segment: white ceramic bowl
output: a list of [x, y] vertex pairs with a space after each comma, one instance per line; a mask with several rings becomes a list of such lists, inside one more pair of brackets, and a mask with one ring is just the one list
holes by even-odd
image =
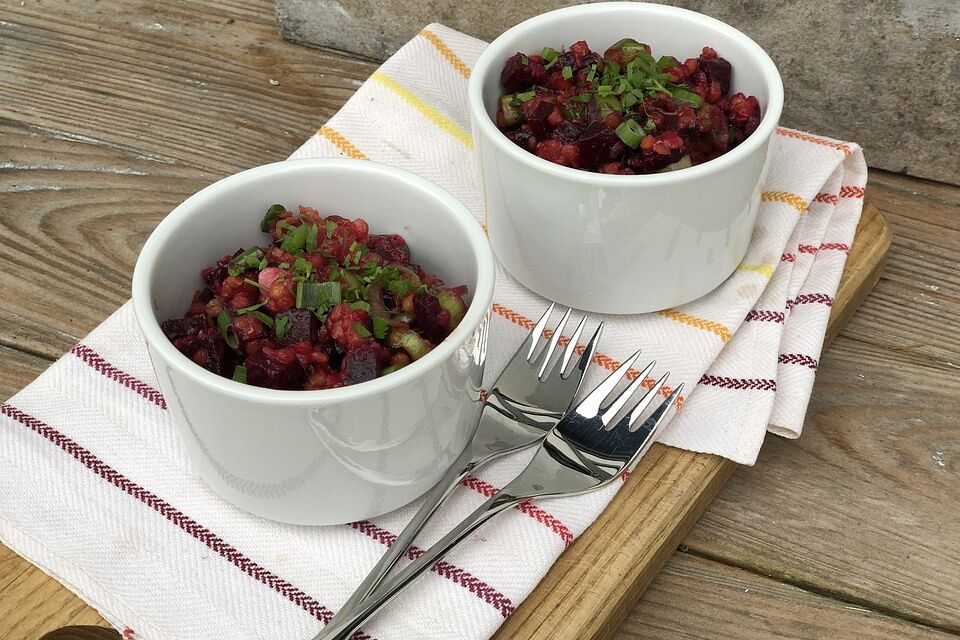
[[[494, 262], [488, 243], [474, 217], [446, 191], [411, 173], [371, 162], [347, 160], [296, 160], [262, 166], [223, 179], [186, 200], [161, 222], [142, 248], [133, 277], [133, 306], [172, 417], [195, 469], [213, 490], [242, 509], [274, 520], [304, 524], [333, 524], [365, 519], [394, 509], [420, 496], [435, 483], [467, 443], [475, 425], [483, 361], [481, 347], [494, 287]], [[354, 386], [320, 391], [279, 391], [241, 384], [207, 371], [180, 353], [161, 332], [159, 321], [182, 316], [200, 283], [199, 270], [238, 248], [265, 241], [258, 227], [266, 209], [276, 201], [291, 208], [304, 203], [324, 213], [366, 219], [373, 233], [400, 233], [408, 240], [415, 261], [452, 284], [467, 284], [469, 308], [458, 328], [428, 355], [395, 373]]]
[[[784, 89], [776, 66], [759, 45], [738, 30], [702, 14], [670, 6], [641, 3], [613, 2], [575, 6], [546, 13], [518, 24], [494, 40], [478, 59], [469, 82], [468, 96], [475, 146], [479, 152], [490, 239], [495, 252], [508, 271], [527, 287], [554, 301], [594, 312], [635, 313], [657, 310], [688, 302], [714, 289], [733, 272], [745, 253], [755, 220], [768, 161], [768, 147], [781, 113]], [[548, 162], [510, 142], [495, 126], [496, 101], [503, 92], [499, 80], [504, 61], [516, 52], [538, 52], [545, 46], [561, 49], [581, 39], [600, 52], [626, 36], [650, 44], [655, 55], [669, 54], [681, 59], [698, 56], [703, 46], [713, 46], [733, 67], [731, 90], [758, 96], [763, 116], [757, 130], [735, 149], [710, 162], [670, 173], [630, 176], [596, 174]]]

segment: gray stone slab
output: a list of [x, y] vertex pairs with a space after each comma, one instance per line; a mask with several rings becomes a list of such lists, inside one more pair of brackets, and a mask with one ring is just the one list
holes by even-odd
[[[872, 166], [960, 185], [960, 0], [677, 0], [667, 3], [700, 11], [734, 25], [758, 41], [771, 55], [781, 70], [787, 92], [782, 124], [861, 143]], [[357, 0], [277, 0], [278, 25], [285, 38], [304, 44], [326, 47], [374, 59], [384, 59], [430, 22], [439, 22], [488, 41], [526, 17], [573, 3], [565, 0], [529, 0], [525, 2], [428, 0], [384, 0], [374, 3]]]

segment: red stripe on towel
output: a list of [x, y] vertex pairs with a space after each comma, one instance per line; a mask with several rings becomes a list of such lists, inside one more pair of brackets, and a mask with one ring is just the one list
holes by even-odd
[[699, 382], [701, 384], [723, 388], [741, 390], [755, 390], [776, 391], [776, 384], [775, 380], [769, 379], [759, 379], [733, 378], [710, 375], [704, 375]]
[[[333, 617], [333, 612], [292, 584], [261, 566], [210, 530], [188, 516], [160, 497], [131, 480], [107, 464], [90, 451], [56, 429], [34, 417], [8, 404], [2, 404], [0, 412], [28, 428], [58, 447], [107, 482], [149, 507], [186, 533], [254, 579], [278, 593], [317, 619], [326, 623]], [[360, 633], [353, 638], [371, 640], [369, 635]]]
[[818, 361], [809, 355], [801, 354], [780, 354], [777, 361], [782, 364], [795, 364], [805, 366], [813, 370], [818, 369]]
[[[574, 536], [567, 526], [558, 519], [530, 502], [525, 501], [514, 507], [548, 527], [560, 536], [566, 546], [573, 542]], [[498, 488], [474, 476], [468, 476], [460, 483], [486, 497], [490, 497], [499, 492]]]
[[[440, 560], [431, 567], [432, 571], [454, 582], [463, 587], [497, 609], [505, 619], [514, 612], [515, 608], [509, 598], [483, 581], [466, 571], [444, 560]], [[349, 526], [388, 547], [394, 545], [397, 536], [369, 521], [352, 522]], [[413, 545], [407, 552], [407, 556], [412, 560], [421, 556], [425, 551]]]

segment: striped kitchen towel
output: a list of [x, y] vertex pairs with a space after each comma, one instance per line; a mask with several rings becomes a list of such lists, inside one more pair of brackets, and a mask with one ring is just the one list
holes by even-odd
[[[128, 303], [0, 410], [0, 540], [68, 585], [129, 637], [154, 640], [309, 639], [328, 621], [414, 512], [416, 503], [370, 521], [320, 528], [276, 524], [241, 512], [211, 493], [193, 472], [178, 441]], [[859, 146], [780, 128], [771, 146], [772, 160], [753, 239], [740, 269], [713, 293], [681, 307], [646, 315], [605, 317], [608, 324], [590, 384], [638, 346], [691, 390], [661, 438], [665, 443], [753, 464], [768, 429], [791, 438], [800, 434], [832, 302], [861, 211], [866, 169]], [[466, 106], [467, 77], [485, 43], [438, 25], [429, 26], [385, 63], [293, 157], [347, 156], [392, 164], [419, 174], [448, 189], [482, 220], [482, 204]], [[566, 546], [596, 518], [618, 489], [612, 488], [587, 495], [528, 503], [503, 515], [468, 540], [366, 626], [361, 637], [383, 640], [480, 639], [488, 638], [530, 592]], [[500, 269], [495, 297], [487, 380], [493, 379], [546, 304]], [[530, 453], [501, 460], [468, 479], [420, 540], [427, 546], [521, 470]]]

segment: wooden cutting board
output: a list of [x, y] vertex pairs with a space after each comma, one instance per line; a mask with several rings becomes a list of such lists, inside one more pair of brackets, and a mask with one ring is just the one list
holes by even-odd
[[[716, 456], [696, 453], [656, 444], [594, 524], [563, 554], [545, 578], [494, 636], [494, 640], [603, 640], [611, 636], [737, 466], [733, 462]], [[833, 305], [824, 347], [837, 335], [878, 280], [892, 239], [886, 220], [873, 205], [866, 203]], [[121, 637], [114, 630], [91, 627], [70, 627], [45, 635], [44, 640], [115, 640]]]

